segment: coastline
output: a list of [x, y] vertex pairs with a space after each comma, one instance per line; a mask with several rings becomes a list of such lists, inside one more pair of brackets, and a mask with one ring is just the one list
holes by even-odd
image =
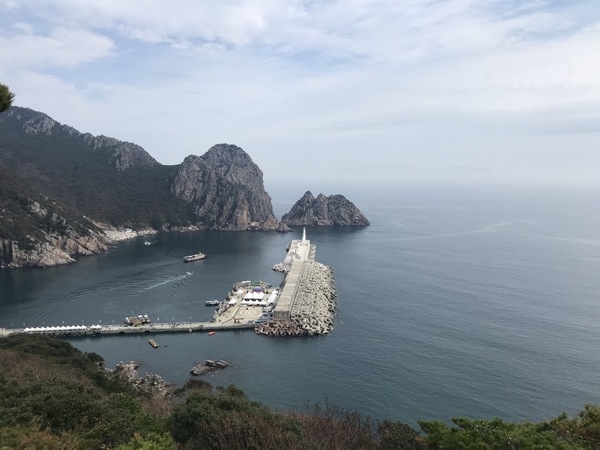
[[146, 236], [158, 234], [158, 231], [152, 228], [140, 230], [138, 231], [130, 229], [124, 229], [120, 230], [108, 229], [100, 227], [101, 229], [108, 238], [115, 243], [124, 241], [132, 239], [141, 236]]
[[124, 241], [143, 236], [150, 236], [158, 234], [160, 232], [188, 232], [201, 231], [200, 227], [194, 225], [190, 225], [185, 227], [177, 227], [165, 228], [158, 230], [151, 228], [146, 228], [138, 230], [134, 230], [130, 228], [124, 228], [116, 229], [111, 226], [107, 226], [106, 224], [96, 223], [96, 224], [109, 239], [115, 243]]

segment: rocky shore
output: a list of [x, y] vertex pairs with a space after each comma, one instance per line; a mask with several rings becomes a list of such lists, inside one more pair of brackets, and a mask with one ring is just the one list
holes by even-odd
[[167, 385], [160, 375], [146, 372], [143, 377], [139, 377], [137, 370], [141, 364], [131, 361], [128, 363], [121, 362], [117, 364], [114, 370], [115, 373], [125, 379], [134, 386], [147, 392], [153, 395], [164, 396], [168, 395], [168, 390]]
[[48, 267], [76, 263], [76, 256], [86, 256], [106, 252], [112, 243], [110, 239], [100, 233], [90, 232], [88, 236], [80, 235], [70, 230], [66, 235], [60, 235], [56, 233], [45, 235], [45, 241], [37, 242], [29, 249], [20, 248], [19, 242], [0, 238], [0, 269], [11, 269], [27, 267]]
[[315, 261], [306, 261], [306, 267], [307, 275], [303, 278], [302, 285], [298, 287], [298, 293], [291, 308], [291, 320], [271, 320], [257, 326], [255, 332], [262, 335], [273, 336], [306, 336], [323, 335], [329, 333], [333, 327], [336, 304], [336, 294], [333, 273], [333, 269]]

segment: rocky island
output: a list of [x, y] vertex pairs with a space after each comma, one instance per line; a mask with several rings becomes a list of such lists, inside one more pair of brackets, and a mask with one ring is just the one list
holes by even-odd
[[283, 215], [281, 222], [284, 224], [294, 226], [358, 226], [362, 227], [371, 225], [367, 219], [353, 203], [348, 200], [341, 194], [327, 196], [320, 194], [315, 198], [311, 192], [307, 191], [293, 206], [289, 212]]

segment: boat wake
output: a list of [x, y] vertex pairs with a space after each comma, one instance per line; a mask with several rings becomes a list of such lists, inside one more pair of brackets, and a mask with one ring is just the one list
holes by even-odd
[[171, 283], [183, 281], [191, 275], [185, 274], [183, 275], [182, 275], [171, 277], [165, 280], [145, 288], [141, 291], [145, 291], [157, 288], [158, 287]]

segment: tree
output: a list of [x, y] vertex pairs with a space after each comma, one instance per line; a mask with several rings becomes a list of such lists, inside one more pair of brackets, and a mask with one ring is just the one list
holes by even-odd
[[5, 84], [0, 84], [0, 112], [3, 112], [9, 109], [15, 97], [15, 95], [9, 90], [8, 86], [4, 85]]
[[[542, 449], [565, 450], [595, 450], [599, 448], [595, 441], [579, 439], [583, 434], [583, 430], [577, 428], [590, 420], [590, 425], [597, 423], [592, 414], [582, 413], [581, 420], [575, 419], [574, 423], [569, 424], [565, 415], [553, 422], [529, 423], [517, 423], [505, 422], [498, 418], [489, 420], [460, 418], [453, 418], [452, 421], [456, 426], [451, 427], [440, 421], [418, 421], [419, 425], [426, 434], [425, 441], [431, 450], [451, 449], [456, 450], [519, 450]], [[568, 433], [569, 427], [577, 433]]]

